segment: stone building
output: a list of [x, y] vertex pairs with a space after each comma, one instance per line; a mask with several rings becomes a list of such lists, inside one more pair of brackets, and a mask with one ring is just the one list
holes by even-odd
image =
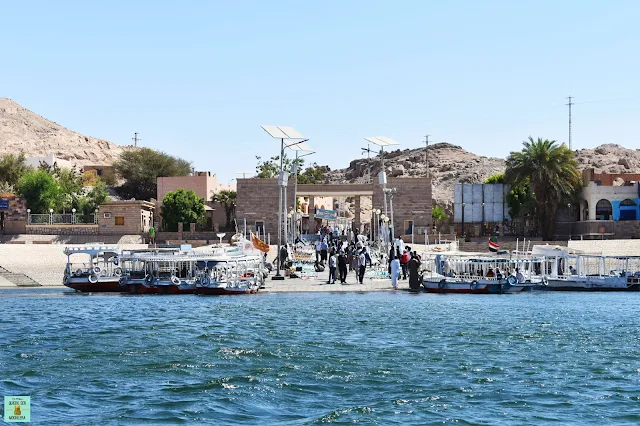
[[[430, 229], [432, 222], [431, 178], [389, 178], [386, 186], [390, 189], [396, 188], [393, 194], [394, 235], [410, 235], [412, 231], [416, 235], [424, 235], [425, 229]], [[237, 179], [237, 194], [236, 215], [239, 224], [246, 220], [248, 229], [255, 231], [259, 230], [261, 234], [269, 234], [275, 238], [278, 225], [278, 206], [279, 192], [277, 179], [261, 179]], [[352, 222], [353, 228], [363, 231], [368, 228], [362, 220], [361, 197], [371, 197], [373, 208], [383, 210], [384, 206], [383, 186], [375, 182], [364, 184], [297, 184], [296, 196], [300, 199], [304, 197], [308, 206], [308, 219], [309, 227], [307, 232], [314, 233], [315, 213], [316, 198], [322, 198], [325, 202], [327, 197], [338, 198], [353, 198], [355, 207], [355, 216]], [[289, 178], [286, 197], [287, 211], [295, 207], [294, 193], [294, 178]], [[391, 201], [388, 201], [388, 209], [391, 210]]]
[[26, 201], [14, 194], [8, 193], [2, 193], [0, 196], [0, 231], [4, 233], [17, 234], [25, 232], [27, 221], [27, 212]]
[[113, 201], [105, 203], [99, 206], [98, 219], [97, 218], [98, 230], [98, 234], [116, 234], [129, 235], [146, 234], [154, 223], [154, 217], [153, 212], [155, 207], [153, 203], [145, 201], [133, 200], [131, 201]]
[[178, 189], [193, 190], [197, 196], [205, 200], [207, 222], [210, 227], [214, 224], [224, 224], [226, 221], [226, 214], [224, 208], [218, 203], [210, 201], [213, 194], [223, 190], [235, 190], [237, 185], [231, 184], [219, 183], [215, 174], [212, 175], [211, 172], [194, 172], [194, 174], [189, 176], [157, 177], [157, 196], [156, 200], [157, 225], [161, 228], [161, 213], [162, 201], [166, 194]]
[[640, 219], [640, 174], [622, 173], [613, 174], [607, 173], [596, 173], [592, 168], [583, 170], [583, 180], [582, 203], [578, 220], [602, 220], [625, 221]]

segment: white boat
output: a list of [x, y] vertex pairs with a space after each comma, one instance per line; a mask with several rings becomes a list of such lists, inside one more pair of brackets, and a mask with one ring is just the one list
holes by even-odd
[[492, 256], [484, 255], [438, 254], [433, 257], [433, 267], [431, 271], [423, 272], [423, 288], [430, 293], [448, 293], [491, 294], [516, 293], [546, 284], [543, 277], [535, 273], [535, 264], [543, 261], [543, 258], [526, 258], [516, 259], [501, 255]]
[[118, 262], [122, 252], [118, 245], [108, 245], [97, 242], [80, 245], [67, 246], [64, 250], [67, 260], [63, 280], [64, 285], [78, 291], [87, 292], [117, 292], [126, 291], [119, 284], [122, 273], [122, 269]]
[[246, 240], [237, 241], [236, 247], [213, 247], [197, 249], [171, 250], [152, 249], [135, 252], [122, 257], [123, 272], [121, 283], [129, 292], [136, 294], [229, 294], [256, 293], [265, 280], [264, 257], [261, 251], [253, 249], [252, 243]]
[[254, 248], [252, 242], [245, 240], [240, 240], [234, 248], [216, 249], [213, 256], [205, 259], [204, 273], [195, 287], [195, 294], [212, 295], [256, 293], [264, 283], [266, 275], [264, 253]]
[[640, 256], [609, 256], [594, 254], [586, 254], [561, 246], [538, 245], [533, 247], [532, 252], [533, 256], [543, 256], [546, 260], [542, 265], [542, 273], [548, 277], [548, 290], [565, 291], [640, 291]]

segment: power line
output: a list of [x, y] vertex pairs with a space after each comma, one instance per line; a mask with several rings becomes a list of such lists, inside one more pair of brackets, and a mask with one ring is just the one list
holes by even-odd
[[568, 104], [566, 104], [569, 108], [569, 119], [568, 123], [569, 127], [568, 126], [569, 135], [568, 142], [570, 151], [572, 148], [572, 132], [571, 134], [572, 126], [572, 105], [575, 105], [572, 101], [572, 95], [567, 98], [569, 100]]
[[430, 172], [428, 158], [428, 151], [429, 141], [428, 139], [430, 135], [426, 134], [425, 137], [426, 146], [425, 153], [426, 171], [426, 176], [428, 177], [430, 176]]

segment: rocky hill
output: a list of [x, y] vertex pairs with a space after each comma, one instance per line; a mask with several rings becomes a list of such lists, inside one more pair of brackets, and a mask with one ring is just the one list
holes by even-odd
[[580, 169], [593, 168], [599, 173], [640, 173], [640, 151], [632, 149], [628, 149], [616, 144], [604, 144], [592, 149], [583, 149], [576, 151], [576, 154]]
[[67, 164], [84, 165], [111, 165], [124, 148], [107, 141], [79, 134], [63, 127], [21, 106], [12, 100], [5, 98], [0, 98], [0, 154], [24, 152], [27, 157], [53, 154], [56, 158], [68, 161]]
[[[436, 203], [445, 206], [450, 206], [453, 201], [453, 189], [455, 183], [481, 183], [491, 175], [504, 172], [505, 164], [504, 159], [481, 156], [468, 152], [459, 146], [446, 143], [437, 143], [429, 146], [428, 154], [429, 160], [429, 171], [433, 179], [433, 196]], [[425, 148], [417, 148], [385, 152], [384, 158], [388, 176], [422, 177], [426, 176], [427, 170], [425, 158]], [[346, 181], [351, 182], [367, 182], [369, 164], [371, 168], [371, 175], [375, 178], [381, 169], [380, 156], [369, 159], [358, 159], [351, 162], [348, 168], [329, 172], [328, 177], [330, 182]]]
[[[453, 201], [453, 188], [456, 183], [481, 183], [493, 174], [505, 172], [505, 159], [481, 156], [468, 152], [459, 146], [446, 143], [438, 143], [430, 146], [428, 152], [430, 173], [433, 178], [433, 195], [435, 203], [443, 206], [450, 212]], [[615, 144], [605, 144], [592, 149], [584, 149], [576, 151], [579, 169], [594, 168], [596, 172], [619, 173], [640, 173], [640, 151], [626, 148]], [[425, 148], [392, 151], [385, 154], [385, 166], [388, 176], [426, 177]], [[371, 175], [375, 177], [380, 170], [380, 157], [353, 160], [347, 168], [330, 171], [327, 177], [330, 182], [367, 182], [369, 164], [371, 168]]]

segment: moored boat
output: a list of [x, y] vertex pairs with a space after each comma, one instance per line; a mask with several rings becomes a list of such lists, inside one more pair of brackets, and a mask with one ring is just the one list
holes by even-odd
[[256, 293], [263, 284], [265, 279], [264, 256], [262, 252], [254, 248], [251, 242], [244, 240], [239, 242], [236, 247], [216, 252], [212, 258], [206, 259], [205, 272], [195, 287], [196, 294], [209, 295], [240, 294]]
[[569, 248], [558, 246], [541, 245], [533, 247], [532, 254], [536, 256], [542, 256], [546, 259], [542, 266], [542, 273], [548, 277], [548, 285], [545, 289], [556, 291], [640, 291], [640, 256], [609, 256], [593, 254], [585, 254]]
[[534, 265], [544, 260], [535, 258], [515, 259], [503, 256], [436, 255], [434, 259], [434, 269], [430, 272], [423, 273], [423, 280], [422, 284], [425, 290], [430, 293], [496, 294], [515, 293], [531, 289], [538, 286], [545, 285], [545, 280], [534, 272]]
[[119, 258], [122, 252], [120, 248], [116, 245], [106, 245], [102, 243], [89, 243], [84, 245], [70, 246], [65, 247], [64, 253], [67, 255], [67, 262], [64, 273], [63, 280], [64, 285], [77, 291], [86, 292], [116, 292], [127, 291], [119, 283], [122, 273], [122, 268], [119, 264]]

